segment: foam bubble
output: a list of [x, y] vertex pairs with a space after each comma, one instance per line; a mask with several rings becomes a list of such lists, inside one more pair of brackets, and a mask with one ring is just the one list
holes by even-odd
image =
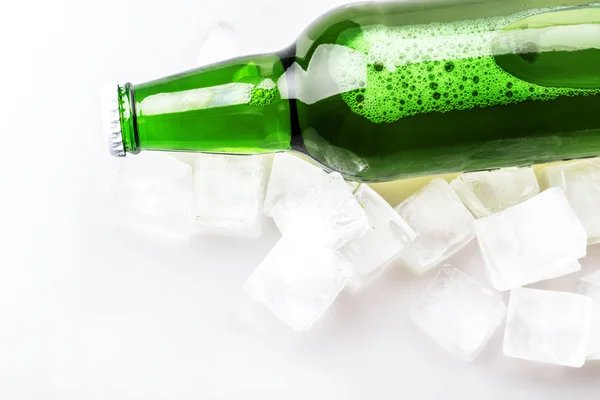
[[[435, 23], [423, 25], [390, 27], [381, 25], [363, 27], [350, 30], [340, 37], [340, 43], [364, 54], [368, 67], [365, 85], [366, 90], [358, 102], [355, 93], [343, 93], [342, 97], [353, 111], [377, 123], [394, 122], [402, 118], [423, 113], [442, 112], [517, 103], [529, 100], [551, 100], [561, 96], [600, 95], [599, 89], [546, 88], [515, 78], [497, 65], [494, 59], [492, 43], [500, 30], [514, 22], [531, 15], [551, 10], [547, 8], [534, 10], [509, 16], [448, 23]], [[395, 93], [391, 100], [387, 95], [391, 91]]]

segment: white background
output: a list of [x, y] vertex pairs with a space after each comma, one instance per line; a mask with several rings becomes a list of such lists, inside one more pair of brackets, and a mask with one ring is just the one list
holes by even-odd
[[[242, 283], [278, 238], [271, 224], [262, 240], [251, 241], [204, 238], [187, 245], [148, 240], [112, 228], [105, 220], [105, 194], [116, 164], [107, 154], [100, 128], [98, 93], [105, 82], [130, 80], [136, 83], [193, 67], [204, 36], [213, 23], [225, 20], [243, 29], [268, 51], [286, 47], [308, 23], [341, 0], [286, 1], [276, 0], [169, 0], [85, 1], [77, 0], [27, 1], [4, 1], [0, 7], [1, 80], [0, 127], [2, 135], [0, 217], [0, 399], [367, 399], [597, 399], [600, 394], [600, 367], [579, 370], [537, 366], [502, 357], [500, 331], [478, 361], [468, 365], [452, 358], [423, 337], [408, 319], [409, 300], [423, 283], [394, 268], [369, 290], [358, 295], [343, 294], [317, 327], [304, 336], [293, 333], [252, 302], [241, 290]], [[477, 262], [465, 251], [458, 263]]]

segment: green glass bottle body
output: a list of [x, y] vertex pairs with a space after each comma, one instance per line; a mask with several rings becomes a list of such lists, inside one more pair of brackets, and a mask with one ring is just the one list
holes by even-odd
[[135, 86], [129, 84], [119, 88], [120, 120], [125, 153], [143, 150], [195, 151], [246, 154], [297, 150], [329, 170], [338, 171], [352, 180], [383, 181], [407, 177], [527, 165], [600, 155], [600, 68], [600, 8], [595, 6], [556, 5], [554, 0], [496, 1], [366, 3], [340, 8], [322, 17], [306, 30], [292, 47], [280, 53], [236, 59]]

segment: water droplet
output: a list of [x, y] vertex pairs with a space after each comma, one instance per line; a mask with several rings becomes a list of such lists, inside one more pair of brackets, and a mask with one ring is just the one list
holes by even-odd
[[508, 82], [506, 86], [507, 86], [507, 88], [511, 89], [513, 86], [514, 85], [510, 82]]
[[474, 76], [473, 81], [475, 83], [479, 83], [480, 80], [478, 76]]
[[510, 98], [511, 97], [513, 96], [513, 92], [512, 91], [508, 91], [507, 93], [506, 91], [506, 96]]
[[417, 102], [417, 104], [422, 105], [423, 103], [423, 102], [420, 98]]
[[433, 82], [430, 83], [430, 88], [433, 90], [437, 89], [438, 85], [437, 83]]
[[439, 100], [441, 98], [441, 94], [437, 92], [436, 91], [433, 95], [433, 97], [435, 100]]
[[356, 102], [359, 103], [363, 102], [365, 98], [364, 97], [363, 95], [357, 95], [356, 98]]
[[375, 63], [374, 66], [375, 71], [380, 72], [382, 71], [384, 67], [382, 63], [378, 62], [379, 63]]
[[476, 97], [477, 96], [479, 95], [478, 91], [473, 91], [472, 95]]

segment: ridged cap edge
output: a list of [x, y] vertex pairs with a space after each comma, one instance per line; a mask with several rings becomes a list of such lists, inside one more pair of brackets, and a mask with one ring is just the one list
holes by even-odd
[[101, 97], [102, 107], [103, 128], [109, 151], [112, 156], [119, 157], [124, 157], [126, 152], [124, 146], [120, 119], [119, 100], [119, 84], [113, 83], [106, 86], [102, 91]]

